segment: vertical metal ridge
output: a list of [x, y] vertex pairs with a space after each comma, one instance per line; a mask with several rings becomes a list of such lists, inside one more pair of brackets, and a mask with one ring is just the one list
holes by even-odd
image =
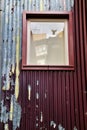
[[74, 91], [74, 72], [70, 72], [69, 77], [69, 84], [70, 82], [69, 87], [69, 93], [70, 97], [69, 95], [70, 101], [70, 107], [71, 115], [70, 113], [71, 116], [71, 120], [70, 118], [71, 124], [71, 129], [73, 129], [76, 124], [75, 121], [75, 104]]
[[66, 90], [65, 85], [65, 72], [63, 72], [62, 75], [62, 83], [61, 87], [62, 93], [61, 92], [62, 96], [61, 94], [62, 102], [62, 114], [63, 112], [62, 121], [63, 121], [62, 124], [65, 129], [66, 129], [66, 93], [65, 88]]
[[78, 94], [79, 94], [78, 90], [77, 79], [78, 81], [77, 76], [77, 63], [78, 65], [77, 58], [77, 48], [78, 42], [76, 38], [77, 37], [76, 33], [77, 34], [76, 32], [77, 28], [76, 29], [77, 25], [77, 22], [76, 24], [77, 18], [77, 12], [76, 7], [77, 9], [77, 4], [75, 3], [77, 3], [75, 0], [74, 13], [75, 11], [74, 16], [74, 23], [76, 23], [75, 26], [74, 33], [75, 33], [74, 37], [74, 41], [76, 44], [75, 45], [75, 49], [74, 47], [75, 51], [75, 67], [74, 80], [74, 90], [75, 94], [74, 92], [75, 102], [75, 124], [78, 129], [80, 129], [80, 123], [79, 118], [80, 120], [79, 109], [79, 98]]
[[[87, 1], [83, 1], [82, 6], [83, 12], [82, 12], [83, 26], [83, 36], [84, 42], [84, 46], [83, 50], [84, 48], [83, 52], [84, 50], [85, 65], [85, 79], [84, 77], [85, 81], [85, 85], [83, 85], [83, 92], [85, 89], [84, 100], [84, 105], [85, 119], [85, 129], [87, 129], [87, 122], [86, 124], [87, 120], [87, 114], [86, 116], [87, 110], [87, 86], [86, 88], [87, 84], [87, 22], [86, 24], [87, 20], [87, 13], [86, 15], [87, 9]], [[84, 10], [84, 8], [85, 8], [85, 9]]]
[[52, 80], [53, 83], [54, 93], [53, 97], [54, 95], [54, 105], [53, 103], [54, 107], [54, 120], [57, 124], [58, 122], [58, 103], [57, 105], [58, 99], [58, 83], [57, 78], [58, 80], [57, 76], [57, 72], [55, 70], [53, 77], [53, 82]]
[[[75, 125], [79, 126], [76, 128], [81, 129], [82, 129], [81, 122], [80, 112], [82, 115], [81, 111], [80, 102], [82, 103], [81, 98], [82, 100], [80, 90], [78, 89], [80, 89], [79, 85], [81, 84], [81, 79], [80, 75], [81, 77], [80, 72], [80, 66], [81, 68], [79, 53], [80, 55], [79, 51], [80, 47], [79, 49], [79, 25], [78, 18], [79, 20], [78, 13], [78, 8], [79, 10], [78, 6], [78, 2], [76, 0], [75, 7], [75, 12], [76, 12], [75, 16], [76, 30], [75, 29], [76, 37], [76, 48], [77, 52], [76, 53], [77, 58], [76, 62], [77, 60], [76, 66], [77, 70], [76, 68], [77, 83], [77, 88], [78, 98], [78, 102], [77, 102], [79, 106], [78, 107], [78, 114], [79, 118], [78, 121], [79, 123]], [[80, 83], [79, 84], [79, 82], [80, 82]]]
[[61, 71], [59, 71], [58, 76], [58, 109], [59, 113], [58, 111], [59, 117], [59, 119], [58, 120], [60, 125], [62, 122], [62, 96], [61, 83], [61, 78], [62, 74]]
[[[71, 85], [70, 82], [70, 73], [68, 72], [66, 72], [66, 78], [65, 76], [66, 80], [66, 86], [65, 84], [66, 93], [66, 118], [67, 126], [67, 130], [70, 130], [71, 128], [71, 101], [72, 103], [71, 99], [70, 88], [71, 88], [70, 85]], [[72, 92], [72, 94], [73, 94], [73, 93]], [[74, 120], [75, 120], [75, 119], [74, 118]]]
[[[78, 93], [79, 95], [78, 96], [79, 97], [79, 105], [80, 106], [79, 109], [80, 110], [79, 113], [80, 113], [80, 124], [81, 126], [80, 126], [81, 129], [84, 129], [84, 125], [83, 124], [85, 123], [83, 122], [83, 116], [85, 115], [83, 114], [83, 93], [82, 93], [82, 78], [81, 77], [83, 76], [81, 75], [82, 68], [81, 67], [82, 67], [81, 65], [82, 65], [82, 61], [81, 61], [81, 58], [83, 54], [81, 49], [82, 45], [81, 46], [82, 42], [81, 42], [81, 39], [80, 39], [81, 35], [80, 35], [81, 24], [80, 24], [81, 21], [80, 21], [81, 20], [80, 17], [79, 17], [80, 15], [79, 15], [79, 10], [81, 9], [79, 8], [79, 2], [78, 3], [76, 2], [76, 4], [77, 6], [75, 6], [76, 7], [76, 26], [77, 28], [76, 28], [76, 40], [77, 40], [77, 43], [76, 46], [77, 46], [77, 69], [76, 69], [76, 72], [77, 72], [77, 77], [78, 79], [77, 79], [77, 85], [78, 85]], [[80, 19], [80, 20], [77, 20], [77, 19]], [[82, 123], [83, 122], [83, 123]]]
[[85, 73], [86, 75], [85, 70], [85, 53], [84, 49], [85, 51], [84, 47], [84, 43], [85, 45], [83, 38], [84, 40], [83, 34], [84, 30], [83, 29], [83, 24], [84, 26], [83, 22], [83, 18], [82, 20], [83, 16], [83, 7], [82, 9], [83, 1], [81, 4], [81, 0], [79, 2], [79, 14], [80, 28], [80, 32], [79, 33], [80, 37], [79, 35], [80, 41], [80, 45], [81, 59], [81, 75], [82, 79], [81, 77], [81, 83], [82, 97], [82, 102], [83, 116], [84, 129], [86, 129], [85, 126], [85, 108], [86, 106], [85, 105], [86, 101], [85, 103], [86, 97], [87, 96], [83, 93], [86, 91], [86, 86], [85, 81], [86, 83], [84, 76], [85, 78]]

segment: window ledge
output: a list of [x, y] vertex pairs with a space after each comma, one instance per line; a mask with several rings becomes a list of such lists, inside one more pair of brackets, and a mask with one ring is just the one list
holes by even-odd
[[23, 65], [22, 68], [22, 70], [69, 70], [67, 71], [71, 70], [69, 71], [74, 70], [75, 70], [74, 66], [72, 65], [67, 65], [55, 66], [56, 65], [48, 66], [50, 65], [46, 66], [42, 65], [38, 66], [34, 65], [30, 66], [31, 65]]

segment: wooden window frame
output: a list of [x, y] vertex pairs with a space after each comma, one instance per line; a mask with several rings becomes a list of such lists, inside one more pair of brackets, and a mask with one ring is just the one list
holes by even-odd
[[[74, 70], [74, 50], [73, 35], [73, 21], [72, 16], [73, 18], [72, 11], [56, 12], [34, 12], [24, 11], [23, 14], [23, 23], [22, 38], [22, 70]], [[67, 19], [68, 21], [68, 47], [69, 61], [69, 65], [56, 65], [58, 66], [52, 65], [27, 65], [26, 61], [27, 63], [27, 21], [29, 18], [32, 19], [47, 19], [45, 18], [50, 19]]]

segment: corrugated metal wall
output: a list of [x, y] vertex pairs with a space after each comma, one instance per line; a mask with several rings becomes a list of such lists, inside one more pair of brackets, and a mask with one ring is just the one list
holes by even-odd
[[[73, 1], [67, 0], [64, 1], [60, 0], [40, 0], [40, 2], [37, 0], [3, 0], [3, 11], [2, 20], [3, 24], [2, 33], [2, 85], [2, 99], [4, 99], [7, 106], [9, 106], [5, 99], [8, 94], [12, 94], [13, 92], [11, 90], [12, 87], [18, 91], [19, 90], [17, 94], [18, 100], [22, 108], [22, 113], [21, 126], [20, 130], [34, 130], [38, 129], [39, 130], [41, 129], [50, 130], [54, 129], [58, 130], [58, 125], [62, 125], [66, 130], [72, 130], [76, 128], [79, 130], [87, 130], [87, 81], [86, 76], [87, 72], [86, 67], [87, 67], [86, 58], [86, 46], [87, 48], [86, 39], [86, 32], [85, 9], [85, 1], [79, 0], [75, 0], [74, 8], [72, 8], [73, 4]], [[21, 71], [20, 69], [20, 74], [19, 76], [19, 63], [21, 60], [21, 56], [22, 34], [22, 14], [23, 10], [32, 10], [36, 11], [41, 10], [39, 11], [46, 10], [66, 10], [70, 11], [72, 9], [74, 12], [74, 47], [75, 67], [75, 71]], [[28, 97], [28, 85], [31, 85], [31, 99], [29, 102]], [[52, 120], [56, 125], [55, 129], [53, 124], [52, 126], [51, 126]], [[38, 92], [39, 95], [39, 99], [37, 99], [36, 93]], [[0, 124], [0, 129], [3, 130], [3, 126], [1, 125]], [[7, 90], [4, 94], [3, 90]], [[41, 119], [42, 117], [43, 121], [41, 123]], [[10, 124], [10, 129], [12, 130], [12, 128]], [[20, 76], [20, 81], [18, 78]], [[9, 79], [9, 75], [10, 73], [10, 77]], [[11, 122], [8, 123], [11, 124]]]
[[87, 46], [87, 1], [85, 0], [86, 11], [85, 9], [86, 13], [83, 14], [86, 15], [86, 19], [85, 17], [86, 21], [86, 32], [85, 37], [86, 35], [86, 41], [85, 52], [86, 58], [85, 56], [86, 62], [86, 80], [87, 78], [87, 48], [86, 50]]
[[[57, 124], [56, 130], [58, 129], [58, 125], [60, 124], [67, 130], [73, 130], [75, 126], [76, 126], [78, 130], [86, 130], [86, 124], [87, 120], [85, 120], [86, 114], [84, 101], [85, 101], [84, 95], [85, 93], [84, 94], [83, 84], [85, 88], [85, 85], [84, 76], [81, 80], [81, 75], [79, 75], [80, 71], [78, 68], [78, 73], [76, 72], [70, 71], [72, 72], [64, 71], [29, 71], [23, 71], [20, 78], [21, 80], [20, 82], [22, 83], [19, 85], [23, 87], [22, 91], [20, 89], [20, 96], [23, 113], [21, 127], [22, 128], [27, 130], [28, 129], [33, 129], [37, 128], [35, 126], [36, 122], [39, 122], [39, 129], [42, 127], [44, 127], [48, 129], [48, 130], [52, 130], [54, 128], [50, 126], [50, 122], [53, 121]], [[27, 93], [28, 89], [28, 85], [31, 85], [32, 91], [31, 101], [28, 101], [28, 97]], [[43, 112], [43, 123], [40, 123], [40, 113]], [[36, 94], [37, 91], [39, 94], [39, 100], [37, 101], [35, 96]], [[39, 116], [39, 121], [36, 121], [36, 117]], [[37, 80], [39, 81], [39, 85], [37, 87]], [[36, 105], [40, 106], [38, 107], [40, 108], [36, 108]], [[45, 99], [45, 95], [46, 93], [47, 97]]]

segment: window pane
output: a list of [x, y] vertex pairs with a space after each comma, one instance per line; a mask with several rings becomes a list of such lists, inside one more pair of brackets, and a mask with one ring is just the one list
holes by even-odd
[[28, 21], [27, 36], [27, 64], [30, 65], [68, 65], [68, 41], [67, 24], [67, 20], [48, 20], [42, 19], [44, 20], [30, 20]]

